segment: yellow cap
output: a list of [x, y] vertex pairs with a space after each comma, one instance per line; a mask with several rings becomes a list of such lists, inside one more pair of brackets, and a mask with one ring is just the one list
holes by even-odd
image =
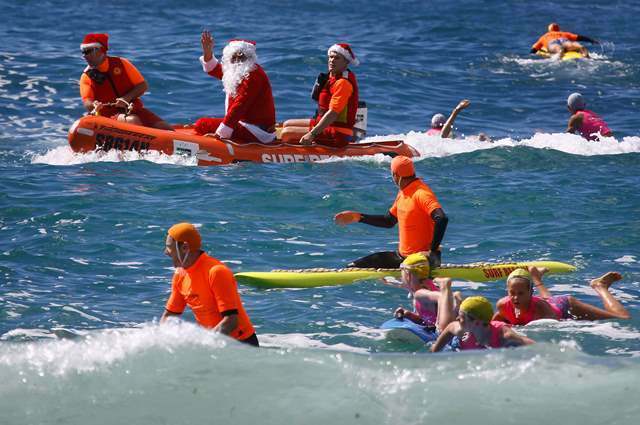
[[430, 266], [428, 258], [424, 254], [418, 253], [414, 253], [407, 256], [400, 266], [400, 268], [406, 269], [414, 273], [421, 278], [428, 278], [430, 275]]
[[474, 318], [474, 319], [481, 320], [485, 322], [489, 322], [493, 316], [493, 308], [491, 304], [485, 297], [479, 296], [472, 296], [467, 298], [462, 302], [460, 306], [460, 310], [468, 314]]
[[511, 279], [515, 278], [518, 278], [526, 280], [531, 284], [531, 276], [529, 272], [523, 268], [519, 268], [517, 269], [516, 269], [510, 273], [507, 279], [507, 284]]

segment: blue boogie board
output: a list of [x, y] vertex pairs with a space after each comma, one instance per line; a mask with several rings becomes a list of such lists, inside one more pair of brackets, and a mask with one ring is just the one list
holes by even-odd
[[437, 339], [437, 335], [436, 331], [417, 324], [408, 319], [400, 319], [394, 318], [382, 324], [381, 329], [388, 330], [387, 335], [388, 338], [399, 341], [416, 344], [432, 342]]

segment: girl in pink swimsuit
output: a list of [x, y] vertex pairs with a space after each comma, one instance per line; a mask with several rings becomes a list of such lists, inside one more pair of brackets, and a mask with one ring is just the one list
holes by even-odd
[[612, 132], [605, 121], [598, 115], [591, 111], [586, 109], [586, 103], [583, 97], [580, 93], [572, 93], [567, 100], [567, 107], [572, 114], [568, 124], [567, 132], [580, 134], [584, 138], [588, 140], [598, 140], [598, 136], [613, 136]]
[[438, 319], [438, 305], [441, 294], [440, 290], [436, 284], [442, 287], [448, 279], [435, 279], [435, 283], [430, 277], [430, 267], [428, 257], [421, 253], [415, 253], [406, 257], [400, 267], [402, 271], [402, 286], [408, 289], [413, 299], [413, 305], [414, 311], [408, 311], [401, 307], [397, 308], [394, 313], [395, 317], [399, 319], [407, 319], [424, 326], [439, 328]]
[[432, 353], [439, 351], [456, 336], [460, 342], [457, 346], [460, 350], [498, 348], [533, 344], [534, 341], [514, 331], [505, 323], [491, 320], [493, 313], [493, 308], [491, 304], [486, 298], [479, 296], [467, 297], [461, 304], [457, 319], [447, 325], [431, 348]]
[[[573, 318], [585, 320], [614, 319], [628, 319], [630, 315], [620, 302], [613, 297], [609, 290], [610, 285], [621, 278], [620, 273], [610, 272], [596, 279], [592, 280], [591, 285], [603, 301], [604, 309], [582, 302], [570, 295], [552, 296], [541, 280], [542, 276], [547, 270], [543, 268], [530, 267], [529, 271], [522, 269], [516, 269], [509, 276], [507, 280], [507, 295], [497, 302], [497, 311], [492, 319], [515, 325], [525, 325], [535, 320], [548, 318], [559, 320], [564, 320]], [[532, 295], [534, 286], [539, 290], [541, 297]]]

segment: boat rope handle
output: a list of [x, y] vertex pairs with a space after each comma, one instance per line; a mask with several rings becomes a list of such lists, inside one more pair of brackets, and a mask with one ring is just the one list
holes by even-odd
[[101, 107], [108, 106], [116, 107], [119, 100], [127, 105], [124, 115], [126, 117], [131, 114], [133, 107], [133, 102], [128, 102], [122, 98], [116, 98], [116, 102], [104, 103], [100, 103], [94, 100], [93, 109], [89, 114], [90, 115], [99, 116], [99, 112], [98, 108], [99, 104]]

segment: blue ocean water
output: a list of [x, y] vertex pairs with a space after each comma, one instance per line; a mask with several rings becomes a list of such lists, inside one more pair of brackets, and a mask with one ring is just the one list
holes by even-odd
[[[640, 412], [635, 395], [640, 377], [640, 196], [638, 190], [640, 168], [638, 6], [637, 2], [379, 2], [182, 2], [166, 0], [135, 2], [1, 1], [0, 39], [0, 415], [2, 424], [220, 423], [400, 423], [507, 423], [632, 424]], [[199, 168], [188, 160], [157, 155], [73, 155], [66, 142], [67, 128], [83, 113], [76, 83], [85, 64], [77, 48], [85, 32], [109, 32], [112, 54], [130, 58], [151, 86], [144, 103], [169, 122], [189, 122], [202, 115], [221, 115], [225, 105], [220, 83], [203, 74], [199, 65], [199, 33], [210, 28], [217, 40], [216, 54], [230, 37], [256, 39], [260, 60], [271, 78], [279, 120], [310, 115], [313, 107], [308, 94], [317, 72], [324, 71], [326, 48], [337, 41], [349, 41], [363, 64], [355, 69], [368, 107], [371, 140], [401, 137], [423, 154], [415, 168], [436, 192], [450, 219], [442, 257], [451, 263], [551, 259], [576, 264], [577, 273], [548, 278], [549, 289], [599, 305], [588, 281], [612, 269], [624, 275], [612, 290], [634, 317], [628, 321], [540, 323], [520, 330], [540, 343], [525, 349], [431, 355], [422, 347], [390, 342], [379, 328], [397, 306], [409, 304], [405, 293], [373, 281], [350, 286], [286, 291], [240, 287], [244, 302], [264, 347], [255, 351], [186, 323], [158, 326], [172, 275], [170, 260], [162, 254], [166, 229], [178, 220], [200, 224], [206, 250], [238, 271], [338, 266], [370, 252], [395, 248], [397, 231], [358, 225], [341, 228], [332, 223], [334, 213], [347, 209], [383, 214], [397, 193], [388, 171], [389, 158], [371, 157], [312, 164], [266, 165], [252, 164]], [[530, 57], [528, 50], [550, 21], [602, 41], [588, 62], [562, 63]], [[615, 131], [615, 137], [593, 144], [563, 132], [568, 118], [564, 99], [573, 91], [581, 91]], [[473, 104], [458, 117], [456, 141], [443, 141], [422, 135], [433, 112], [447, 113], [464, 97]], [[504, 282], [486, 283], [455, 282], [464, 295], [481, 294], [495, 301], [504, 294]], [[471, 135], [487, 132], [495, 142], [477, 142]]]

